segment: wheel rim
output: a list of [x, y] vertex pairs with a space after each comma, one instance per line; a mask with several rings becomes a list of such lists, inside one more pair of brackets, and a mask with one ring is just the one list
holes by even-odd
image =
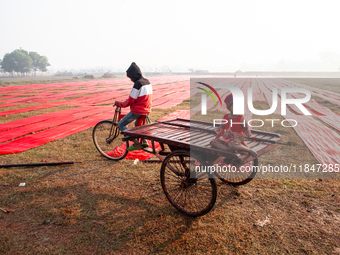
[[235, 164], [222, 164], [220, 165], [221, 169], [225, 169], [225, 171], [221, 171], [215, 174], [215, 175], [223, 181], [231, 184], [236, 186], [237, 185], [241, 185], [245, 184], [249, 182], [254, 178], [256, 174], [256, 170], [253, 167], [258, 165], [258, 159], [255, 159], [255, 160], [251, 158], [250, 160], [241, 164], [233, 163]]
[[201, 175], [197, 178], [190, 177], [190, 172], [195, 170], [195, 166], [202, 166], [202, 162], [198, 159], [192, 156], [190, 158], [190, 153], [183, 154], [183, 153], [178, 153], [170, 154], [163, 162], [161, 170], [161, 180], [163, 189], [168, 199], [175, 207], [177, 209], [185, 213], [190, 216], [200, 216], [205, 214], [211, 210], [216, 200], [216, 193], [217, 193], [215, 181], [206, 174]]
[[[123, 135], [117, 130], [113, 132], [113, 136], [110, 137], [110, 131], [112, 126], [112, 122], [110, 121], [105, 121], [98, 123], [95, 127], [93, 133], [93, 139], [96, 147], [101, 154], [106, 157], [110, 159], [120, 159], [125, 157], [127, 153], [127, 142], [122, 142]], [[114, 136], [115, 132], [119, 132], [119, 136]]]

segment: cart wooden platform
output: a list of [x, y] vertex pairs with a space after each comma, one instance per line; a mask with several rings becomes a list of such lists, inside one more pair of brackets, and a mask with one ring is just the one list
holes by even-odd
[[[257, 172], [258, 158], [254, 159], [248, 154], [239, 153], [215, 148], [210, 146], [210, 141], [216, 136], [212, 123], [178, 118], [164, 122], [160, 121], [126, 130], [122, 133], [128, 137], [124, 139], [128, 146], [130, 140], [139, 139], [146, 139], [150, 140], [153, 146], [144, 150], [156, 155], [162, 163], [160, 174], [163, 191], [170, 202], [176, 209], [190, 216], [200, 216], [209, 212], [212, 208], [216, 200], [217, 192], [217, 188], [215, 178], [219, 178], [224, 182], [233, 185], [242, 185], [247, 183], [253, 179]], [[257, 152], [259, 157], [279, 144], [281, 139], [279, 134], [260, 131], [256, 130], [252, 130], [252, 137], [245, 141], [248, 146]], [[155, 150], [155, 143], [159, 143], [162, 150]]]

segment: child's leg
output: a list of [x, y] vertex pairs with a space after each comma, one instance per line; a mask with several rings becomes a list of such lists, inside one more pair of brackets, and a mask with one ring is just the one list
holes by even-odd
[[131, 112], [129, 112], [125, 117], [118, 122], [118, 127], [123, 131], [127, 129], [126, 125], [127, 125], [133, 121], [141, 117], [143, 115], [138, 115]]
[[224, 144], [212, 141], [210, 143], [212, 147], [214, 147], [218, 149], [224, 150], [226, 151], [235, 153], [235, 150], [233, 150], [226, 145]]
[[254, 159], [258, 157], [257, 153], [253, 150], [248, 147], [245, 146], [240, 144], [232, 144], [232, 142], [229, 146], [230, 149], [237, 151], [245, 151], [249, 153], [249, 154], [253, 156]]
[[[135, 114], [131, 112], [129, 112], [124, 118], [119, 121], [118, 126], [122, 132], [123, 131], [127, 129], [129, 129], [125, 126], [127, 125], [135, 120], [136, 120], [142, 116], [144, 115], [141, 115]], [[134, 147], [138, 148], [142, 146], [142, 144], [136, 139], [132, 142], [134, 142]]]

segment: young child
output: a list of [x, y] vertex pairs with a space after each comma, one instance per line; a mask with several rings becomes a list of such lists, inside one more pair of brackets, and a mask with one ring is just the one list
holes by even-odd
[[[152, 100], [152, 86], [148, 79], [144, 78], [140, 69], [134, 61], [127, 70], [127, 77], [129, 77], [134, 84], [129, 96], [128, 99], [122, 102], [116, 101], [115, 106], [124, 108], [130, 106], [130, 112], [118, 123], [118, 127], [123, 131], [127, 129], [126, 125], [127, 125], [133, 121], [138, 119], [143, 116], [150, 114], [151, 110]], [[147, 141], [145, 140], [141, 143], [135, 138], [134, 144], [128, 148], [128, 151], [132, 151], [148, 147]]]
[[[224, 101], [227, 104], [227, 108], [230, 112], [224, 115], [223, 119], [227, 120], [228, 122], [222, 125], [215, 130], [217, 134], [216, 138], [212, 140], [210, 144], [214, 147], [225, 150], [237, 151], [238, 152], [244, 151], [247, 152], [255, 158], [257, 158], [257, 153], [253, 150], [248, 147], [244, 142], [244, 138], [248, 138], [251, 136], [251, 132], [244, 117], [241, 115], [233, 115], [233, 98], [232, 94], [229, 94]], [[232, 121], [232, 126], [230, 125]]]

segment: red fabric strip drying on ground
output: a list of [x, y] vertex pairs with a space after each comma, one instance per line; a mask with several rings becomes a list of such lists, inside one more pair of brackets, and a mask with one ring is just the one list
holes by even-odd
[[190, 119], [190, 110], [177, 110], [171, 113], [166, 116], [165, 116], [158, 120], [159, 121], [165, 121], [178, 118], [189, 119]]
[[165, 94], [161, 95], [160, 94], [156, 95], [158, 94], [154, 95], [159, 97], [157, 99], [153, 99], [152, 102], [152, 107], [157, 107], [157, 106], [165, 103], [171, 100], [172, 99], [176, 98], [177, 96], [181, 94], [181, 92], [177, 92], [179, 91], [172, 93], [168, 93], [168, 95], [163, 95]]
[[[125, 158], [126, 159], [134, 159], [145, 160], [150, 158], [154, 155], [141, 150], [138, 150], [129, 152], [128, 153]], [[122, 145], [117, 147], [113, 150], [107, 153], [109, 156], [113, 156], [122, 155], [126, 149], [126, 143], [122, 143]], [[160, 151], [161, 147], [158, 142], [155, 142], [155, 149]], [[148, 141], [149, 148], [152, 148], [152, 143], [148, 139], [147, 143]]]
[[[58, 126], [75, 121], [76, 120], [88, 117], [92, 115], [97, 114], [105, 110], [108, 111], [112, 109], [110, 108], [93, 108], [93, 109], [76, 113], [74, 114], [69, 114], [59, 115], [59, 118], [54, 118], [29, 125], [13, 129], [7, 131], [1, 132], [0, 143], [14, 139], [31, 133], [35, 133], [37, 132], [51, 127]], [[64, 125], [65, 129], [68, 129], [67, 125]]]
[[55, 107], [60, 105], [60, 103], [53, 103], [49, 104], [39, 105], [31, 107], [30, 107], [14, 110], [7, 111], [1, 112], [0, 111], [0, 116], [3, 116], [13, 114], [25, 112], [37, 110], [42, 109], [48, 108]]
[[[19, 98], [6, 101], [13, 102], [5, 105], [8, 106], [13, 106], [15, 102], [42, 102], [59, 100], [74, 96], [96, 92], [95, 94], [79, 97], [74, 99], [57, 102], [61, 105], [65, 104], [74, 105], [80, 104], [81, 105], [86, 104], [91, 105], [96, 104], [100, 104], [103, 102], [112, 103], [115, 97], [125, 97], [127, 98], [132, 85], [126, 85], [119, 87], [119, 90], [126, 90], [119, 92], [117, 87], [99, 88], [95, 88], [94, 86], [100, 85], [100, 82], [87, 82], [52, 84], [37, 85], [25, 86], [24, 90], [21, 86], [20, 91], [11, 91], [10, 87], [7, 92], [15, 92]], [[176, 97], [175, 101], [169, 94], [169, 97], [164, 97], [164, 93], [168, 93], [170, 86], [173, 91], [179, 92], [178, 89], [183, 89], [183, 87], [189, 86], [189, 81], [177, 82], [173, 84], [166, 84], [154, 86], [154, 107], [160, 106], [160, 108], [166, 108], [174, 106], [182, 102], [184, 99]], [[18, 110], [2, 112], [0, 116], [29, 111], [42, 108], [44, 106], [37, 106], [36, 108], [27, 107], [27, 108]], [[104, 81], [104, 85], [108, 85], [112, 83]], [[163, 82], [168, 82], [164, 79], [157, 79]], [[21, 97], [26, 94], [29, 97]], [[185, 96], [189, 97], [189, 93]], [[168, 101], [168, 104], [163, 104]], [[69, 88], [67, 89], [61, 90], [64, 88]], [[124, 83], [128, 83], [125, 80]], [[13, 95], [7, 97], [13, 97]]]
[[[297, 121], [298, 125], [294, 129], [304, 142], [308, 148], [313, 154], [316, 158], [321, 164], [340, 164], [340, 136], [335, 132], [316, 120], [311, 117], [307, 116], [288, 115], [284, 118], [289, 119], [293, 119]], [[289, 121], [291, 125], [295, 125], [295, 121]]]
[[[38, 147], [52, 141], [69, 136], [70, 135], [80, 132], [88, 128], [94, 126], [98, 122], [104, 118], [100, 114], [92, 117], [80, 120], [64, 125], [51, 129], [45, 130], [41, 132], [9, 142], [0, 145], [0, 155], [7, 154], [17, 153], [25, 151], [34, 148]], [[65, 130], [65, 125], [67, 127]]]
[[7, 104], [0, 104], [0, 108], [2, 108], [14, 106], [20, 105], [22, 103], [9, 103]]
[[173, 107], [181, 103], [186, 99], [190, 97], [190, 92], [188, 91], [184, 91], [186, 92], [178, 93], [172, 97], [175, 97], [171, 99], [165, 103], [164, 103], [154, 106], [154, 108], [164, 109]]
[[304, 104], [304, 105], [309, 107], [311, 109], [319, 113], [319, 115], [340, 115], [335, 112], [334, 112], [330, 109], [320, 104], [313, 99], [310, 100], [310, 101]]
[[[273, 85], [270, 81], [266, 80], [264, 80], [263, 85], [264, 86], [260, 86], [261, 91], [262, 91], [265, 96], [267, 102], [270, 108], [273, 104], [273, 92], [272, 94]], [[278, 97], [278, 102], [277, 107], [273, 114], [281, 114], [281, 102], [279, 98]], [[277, 92], [280, 93], [280, 91]]]
[[57, 112], [48, 113], [27, 118], [14, 121], [1, 124], [0, 125], [0, 132], [19, 127], [32, 124], [50, 119], [52, 118], [61, 117], [65, 115], [71, 114], [83, 111], [87, 111], [91, 109], [94, 109], [90, 106], [82, 106], [84, 107], [79, 107], [65, 110]]
[[340, 115], [330, 115], [326, 116], [317, 116], [317, 118], [318, 118], [332, 127], [337, 130], [340, 131]]
[[17, 95], [10, 95], [6, 96], [0, 97], [0, 100], [3, 101], [6, 99], [11, 98], [17, 97]]
[[285, 84], [289, 83], [289, 86], [295, 87], [304, 88], [312, 92], [312, 94], [332, 103], [332, 104], [340, 106], [340, 94], [338, 93], [325, 90], [312, 87], [308, 86], [303, 84], [285, 81]]

